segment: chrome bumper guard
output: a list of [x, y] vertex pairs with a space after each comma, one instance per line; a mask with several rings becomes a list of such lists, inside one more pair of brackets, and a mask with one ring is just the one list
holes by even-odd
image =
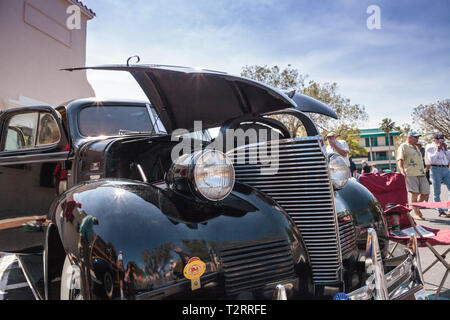
[[[421, 266], [416, 237], [411, 237], [410, 243], [405, 249], [404, 255], [387, 260], [383, 263], [377, 235], [375, 229], [369, 229], [368, 234], [366, 250], [365, 263], [367, 278], [365, 286], [346, 295], [351, 300], [428, 300], [427, 295], [424, 289], [424, 281]], [[384, 275], [384, 267], [395, 267], [393, 270]]]
[[[335, 296], [335, 300], [429, 300], [424, 288], [424, 282], [417, 242], [416, 237], [411, 237], [410, 242], [405, 248], [405, 252], [403, 255], [386, 260], [383, 263], [377, 235], [375, 229], [369, 228], [365, 256], [365, 265], [367, 277], [366, 285], [348, 294], [339, 293]], [[273, 297], [274, 300], [287, 300], [286, 286], [282, 284], [278, 284], [275, 289]], [[391, 272], [384, 273], [385, 267], [395, 267]]]

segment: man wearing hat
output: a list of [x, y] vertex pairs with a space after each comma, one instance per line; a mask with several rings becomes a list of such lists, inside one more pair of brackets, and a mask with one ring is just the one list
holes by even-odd
[[[433, 185], [434, 195], [434, 202], [441, 202], [440, 196], [442, 184], [446, 185], [448, 190], [450, 191], [450, 173], [449, 169], [450, 159], [450, 151], [445, 143], [445, 139], [444, 135], [440, 134], [436, 134], [434, 138], [432, 143], [427, 145], [425, 153], [425, 158], [426, 170], [431, 172], [431, 177]], [[439, 216], [442, 217], [450, 218], [450, 215], [447, 214], [445, 209], [439, 209]]]
[[344, 158], [346, 163], [349, 168], [350, 166], [349, 156], [350, 150], [348, 144], [343, 140], [337, 140], [337, 135], [333, 132], [332, 132], [327, 135], [326, 139], [327, 139], [328, 143], [327, 150], [326, 148], [327, 153], [336, 153], [340, 155]]
[[[416, 145], [421, 135], [415, 131], [411, 131], [408, 135], [407, 141], [399, 146], [397, 153], [397, 160], [400, 173], [405, 176], [407, 189], [411, 196], [411, 202], [414, 203], [427, 201], [430, 193], [430, 186], [426, 177], [425, 168], [421, 152]], [[425, 220], [419, 208], [413, 207], [415, 214], [415, 219], [420, 220]]]

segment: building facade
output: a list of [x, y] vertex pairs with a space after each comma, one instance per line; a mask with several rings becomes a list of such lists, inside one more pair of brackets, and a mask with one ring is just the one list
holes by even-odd
[[379, 129], [366, 129], [364, 130], [360, 130], [359, 144], [368, 151], [368, 157], [362, 158], [354, 158], [353, 160], [360, 170], [362, 161], [367, 161], [371, 165], [376, 164], [378, 169], [386, 170], [390, 168], [395, 171], [397, 167], [396, 162], [396, 147], [395, 147], [397, 140], [401, 133], [397, 131], [391, 131], [389, 139], [386, 133]]
[[85, 66], [86, 60], [86, 40], [87, 22], [95, 17], [95, 13], [76, 0], [0, 0], [0, 110], [8, 108], [43, 104], [55, 106], [72, 99], [95, 96], [94, 92], [86, 77], [86, 72], [69, 73], [60, 69], [77, 66]]

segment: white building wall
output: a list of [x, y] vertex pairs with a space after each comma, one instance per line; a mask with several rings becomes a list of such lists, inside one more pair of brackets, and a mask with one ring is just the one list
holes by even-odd
[[67, 0], [0, 0], [0, 109], [26, 105], [46, 103], [55, 106], [72, 99], [94, 96], [95, 94], [91, 86], [87, 80], [85, 72], [79, 72], [71, 73], [59, 70], [63, 68], [85, 65], [86, 57], [86, 34], [87, 20], [92, 18], [81, 12], [80, 29], [68, 30], [66, 23], [70, 15], [67, 12], [67, 8], [74, 4]]

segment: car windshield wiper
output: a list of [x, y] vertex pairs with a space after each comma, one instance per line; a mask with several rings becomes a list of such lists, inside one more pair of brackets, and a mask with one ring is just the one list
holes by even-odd
[[121, 129], [120, 131], [119, 129], [119, 135], [129, 135], [142, 134], [146, 134], [159, 135], [153, 131], [141, 131], [125, 130]]

